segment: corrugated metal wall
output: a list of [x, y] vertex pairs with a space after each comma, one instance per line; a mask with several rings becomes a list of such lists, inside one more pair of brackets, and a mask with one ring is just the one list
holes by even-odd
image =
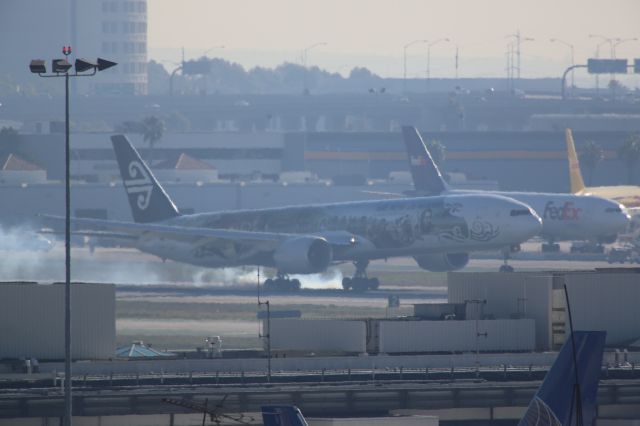
[[[288, 350], [334, 352], [345, 352], [362, 353], [366, 352], [366, 325], [364, 321], [335, 320], [324, 320], [272, 319], [270, 337], [272, 350]], [[267, 325], [265, 320], [262, 325]]]
[[[531, 351], [535, 349], [535, 321], [531, 319], [504, 319], [500, 320], [478, 320], [476, 325], [476, 320], [456, 321], [380, 321], [380, 353], [438, 352], [466, 352], [475, 351], [477, 342], [480, 351]], [[477, 333], [486, 333], [486, 337], [480, 336], [476, 339]]]
[[565, 280], [569, 294], [575, 330], [607, 330], [607, 345], [616, 345], [627, 344], [640, 338], [640, 274], [632, 272], [594, 273], [566, 273]]
[[544, 273], [501, 273], [497, 272], [469, 273], [448, 273], [448, 303], [464, 303], [469, 300], [487, 300], [483, 308], [485, 316], [491, 315], [495, 318], [511, 318], [515, 315], [522, 317], [534, 319], [536, 336], [535, 343], [536, 350], [547, 350], [551, 347], [552, 335], [551, 323], [552, 305], [552, 278], [550, 274]]
[[[47, 285], [27, 283], [0, 283], [0, 358], [10, 358], [33, 357], [40, 359], [64, 359], [64, 284]], [[105, 359], [113, 356], [115, 351], [115, 286], [106, 284], [72, 284], [72, 355], [74, 359]]]
[[485, 315], [492, 315], [496, 318], [509, 318], [518, 313], [525, 317], [534, 319], [536, 323], [536, 350], [556, 349], [564, 340], [565, 332], [570, 327], [565, 312], [566, 304], [564, 299], [563, 284], [567, 283], [573, 315], [574, 328], [578, 330], [607, 330], [607, 345], [626, 345], [640, 338], [640, 274], [630, 271], [607, 272], [603, 271], [546, 272], [499, 273], [449, 273], [448, 278], [448, 297], [450, 303], [462, 303], [466, 300], [479, 299], [488, 301], [483, 310]]

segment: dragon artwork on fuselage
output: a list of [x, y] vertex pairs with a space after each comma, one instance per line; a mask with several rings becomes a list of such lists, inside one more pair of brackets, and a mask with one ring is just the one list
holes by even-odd
[[[369, 240], [376, 247], [399, 249], [417, 246], [427, 238], [445, 244], [463, 243], [468, 241], [489, 242], [500, 235], [500, 230], [497, 225], [478, 217], [470, 220], [463, 217], [460, 212], [464, 206], [457, 202], [448, 202], [445, 197], [432, 197], [389, 201], [383, 203], [367, 202], [318, 206], [309, 206], [213, 213], [189, 216], [188, 220], [191, 226], [217, 229], [230, 229], [260, 232], [276, 232], [296, 234], [316, 234], [328, 231], [346, 231]], [[220, 247], [210, 247], [220, 256], [225, 258], [243, 251], [242, 244], [227, 248], [228, 253], [220, 252]], [[201, 250], [210, 250], [201, 246]]]

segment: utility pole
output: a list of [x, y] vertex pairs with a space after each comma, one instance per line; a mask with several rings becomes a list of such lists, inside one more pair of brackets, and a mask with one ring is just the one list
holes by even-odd
[[480, 367], [479, 358], [479, 338], [482, 337], [488, 338], [488, 332], [481, 333], [479, 329], [479, 321], [483, 315], [483, 307], [487, 303], [486, 299], [472, 299], [470, 300], [465, 300], [465, 304], [472, 304], [476, 306], [475, 331], [475, 346], [476, 358], [475, 362], [476, 368], [476, 377], [480, 376], [479, 375], [479, 365]]
[[456, 83], [459, 77], [459, 47], [460, 46], [456, 45], [455, 54], [455, 75]]
[[521, 76], [521, 43], [528, 41], [534, 41], [533, 38], [526, 37], [522, 37], [519, 28], [515, 34], [511, 34], [507, 36], [515, 39], [515, 50], [517, 62], [516, 68], [517, 72], [517, 79], [519, 83]]
[[270, 319], [271, 321], [270, 308], [270, 301], [268, 300], [262, 302], [260, 298], [260, 267], [258, 267], [257, 272], [257, 287], [258, 305], [260, 309], [264, 305], [266, 305], [267, 311], [267, 333], [259, 333], [259, 337], [266, 339], [267, 347], [267, 378], [268, 382], [271, 382], [272, 371], [271, 362], [271, 341], [270, 337], [271, 333], [271, 326]]

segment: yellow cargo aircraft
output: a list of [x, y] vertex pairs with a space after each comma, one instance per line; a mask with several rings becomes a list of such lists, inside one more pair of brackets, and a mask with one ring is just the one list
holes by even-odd
[[616, 201], [627, 207], [635, 210], [640, 208], [640, 186], [628, 185], [586, 187], [583, 180], [576, 151], [571, 129], [566, 129], [565, 133], [568, 157], [570, 177], [571, 193], [579, 195], [595, 195]]

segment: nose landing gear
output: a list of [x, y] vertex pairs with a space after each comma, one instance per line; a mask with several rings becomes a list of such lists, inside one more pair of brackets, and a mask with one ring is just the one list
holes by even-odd
[[508, 263], [509, 258], [510, 260], [511, 254], [512, 252], [516, 252], [520, 251], [520, 246], [518, 245], [514, 246], [508, 247], [502, 250], [503, 260], [503, 265], [500, 266], [499, 271], [500, 272], [514, 272], [514, 268], [510, 265]]
[[367, 276], [366, 269], [369, 264], [368, 260], [363, 261], [357, 261], [353, 263], [356, 268], [354, 276], [352, 278], [348, 277], [343, 278], [342, 283], [343, 289], [347, 291], [349, 290], [358, 291], [375, 290], [379, 288], [380, 283], [377, 278], [370, 278]]

